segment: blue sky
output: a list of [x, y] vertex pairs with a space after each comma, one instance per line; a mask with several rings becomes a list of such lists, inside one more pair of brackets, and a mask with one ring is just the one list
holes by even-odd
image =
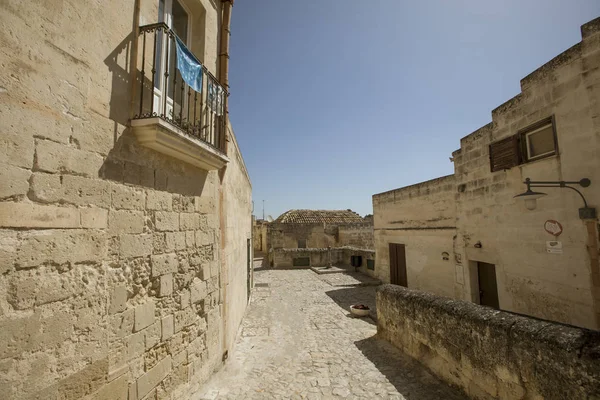
[[450, 154], [459, 147], [459, 139], [491, 121], [491, 110], [519, 93], [519, 80], [552, 58], [581, 40], [580, 25], [600, 15], [600, 0], [512, 0], [494, 1], [472, 0], [423, 0], [419, 1], [381, 0], [362, 1], [356, 0], [245, 0], [235, 2], [232, 17], [230, 80], [230, 115], [252, 182], [256, 216], [262, 217], [262, 200], [265, 200], [265, 213], [274, 217], [289, 209], [352, 209], [364, 215], [372, 212], [371, 195], [453, 173]]

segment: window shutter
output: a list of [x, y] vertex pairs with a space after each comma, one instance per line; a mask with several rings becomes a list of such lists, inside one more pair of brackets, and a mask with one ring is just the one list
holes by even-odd
[[494, 172], [509, 169], [520, 164], [520, 156], [518, 135], [513, 135], [513, 136], [506, 138], [494, 143], [490, 144], [489, 148], [490, 158], [490, 163], [491, 171]]

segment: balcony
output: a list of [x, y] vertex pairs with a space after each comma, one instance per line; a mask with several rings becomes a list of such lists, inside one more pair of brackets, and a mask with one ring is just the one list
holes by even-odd
[[[130, 123], [133, 133], [141, 145], [191, 164], [206, 170], [216, 170], [226, 165], [229, 160], [225, 154], [226, 124], [224, 100], [227, 92], [216, 79], [198, 60], [181, 41], [177, 44], [176, 34], [163, 22], [140, 27], [138, 52], [141, 62], [141, 68], [135, 102], [135, 115]], [[185, 70], [185, 81], [178, 66], [178, 51], [184, 52], [197, 68], [191, 88], [186, 81], [190, 82], [190, 72]]]

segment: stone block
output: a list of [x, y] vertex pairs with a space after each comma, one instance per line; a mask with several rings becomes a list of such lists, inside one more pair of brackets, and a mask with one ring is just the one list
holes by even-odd
[[45, 231], [38, 231], [24, 232], [18, 245], [16, 256], [14, 260], [14, 265], [18, 268], [29, 268], [38, 266], [47, 263], [57, 264], [72, 263], [81, 263], [85, 262], [94, 263], [98, 263], [105, 258], [107, 251], [106, 237], [104, 233], [99, 231], [79, 230], [47, 230]]
[[167, 377], [170, 372], [172, 367], [172, 363], [171, 356], [168, 356], [157, 364], [151, 369], [143, 375], [137, 379], [137, 394], [139, 398], [143, 397], [147, 394], [160, 383], [163, 379]]
[[133, 331], [135, 316], [135, 309], [131, 308], [120, 314], [115, 315], [110, 317], [110, 323], [111, 333], [113, 337], [118, 339], [123, 338], [131, 334]]
[[172, 358], [173, 366], [176, 367], [186, 362], [187, 360], [187, 351], [185, 350], [182, 351], [172, 356]]
[[211, 214], [215, 212], [215, 201], [213, 197], [206, 195], [202, 195], [204, 196], [199, 196], [195, 198], [195, 211], [201, 214]]
[[29, 316], [17, 318], [3, 318], [0, 322], [0, 359], [19, 356], [23, 353], [31, 350], [34, 343], [34, 339], [40, 335], [41, 331], [41, 321], [38, 313]]
[[190, 213], [195, 211], [194, 197], [190, 197], [181, 195], [173, 195], [173, 209], [174, 211]]
[[180, 296], [180, 305], [181, 309], [184, 309], [190, 306], [190, 301], [191, 297], [189, 289], [184, 289], [179, 292]]
[[144, 192], [127, 186], [116, 184], [112, 184], [112, 208], [116, 209], [139, 210], [143, 210], [145, 206], [145, 196]]
[[166, 274], [171, 273], [177, 272], [179, 262], [176, 254], [170, 253], [171, 254], [157, 255], [151, 257], [151, 264], [152, 276], [155, 277]]
[[[17, 255], [17, 252], [21, 241], [18, 236], [16, 231], [12, 230], [5, 230], [0, 232], [0, 275], [3, 275], [14, 267], [14, 261]], [[0, 315], [2, 314], [0, 311]]]
[[198, 230], [195, 232], [196, 238], [196, 246], [199, 247], [208, 245], [213, 243], [213, 237], [211, 233], [203, 231], [204, 230]]
[[180, 228], [182, 231], [189, 230], [195, 230], [199, 228], [199, 223], [200, 217], [198, 214], [194, 213], [180, 213]]
[[35, 297], [37, 293], [37, 282], [29, 276], [19, 276], [12, 276], [10, 280], [9, 289], [6, 298], [8, 303], [16, 310], [23, 310], [34, 307], [35, 302]]
[[149, 327], [143, 331], [145, 338], [145, 348], [146, 350], [150, 349], [160, 342], [161, 338], [161, 321], [157, 321]]
[[214, 260], [209, 263], [211, 272], [211, 277], [217, 276], [219, 274], [220, 270], [220, 265], [218, 261], [214, 261]]
[[99, 389], [106, 383], [108, 372], [108, 358], [107, 358], [94, 362], [77, 372], [58, 382], [58, 399], [68, 399], [70, 400], [81, 399]]
[[153, 236], [153, 254], [159, 254], [163, 253], [167, 251], [166, 237], [166, 233], [154, 233]]
[[60, 202], [79, 205], [90, 205], [105, 208], [109, 208], [111, 202], [110, 183], [100, 179], [90, 179], [78, 176], [67, 175], [63, 176], [45, 174], [36, 172], [32, 175], [30, 196], [33, 200], [44, 203], [49, 203]]
[[62, 199], [66, 202], [81, 205], [91, 205], [103, 208], [109, 208], [111, 200], [110, 186], [109, 182], [98, 179], [89, 179], [77, 176], [66, 175], [62, 177], [62, 184], [63, 192]]
[[76, 319], [71, 312], [59, 312], [46, 316], [41, 320], [41, 329], [43, 333], [38, 336], [33, 338], [34, 350], [46, 350], [63, 344], [67, 339], [71, 337]]
[[205, 338], [203, 335], [198, 337], [191, 342], [190, 343], [187, 348], [188, 356], [188, 362], [198, 358], [206, 348]]
[[73, 208], [50, 206], [45, 206], [29, 203], [0, 202], [0, 227], [35, 228], [80, 228], [80, 213], [78, 209]]
[[137, 382], [131, 382], [133, 383], [129, 383], [128, 400], [137, 400], [139, 399], [137, 395]]
[[159, 211], [154, 212], [154, 218], [155, 228], [159, 231], [179, 231], [179, 213], [173, 212]]
[[173, 336], [174, 332], [174, 319], [173, 315], [169, 315], [161, 319], [161, 340], [164, 341], [168, 339]]
[[199, 267], [199, 278], [202, 280], [206, 280], [210, 278], [211, 276], [211, 274], [210, 263], [206, 262]]
[[44, 203], [52, 203], [57, 202], [62, 199], [62, 183], [59, 175], [55, 175], [43, 173], [34, 173], [31, 177], [31, 189], [30, 196], [33, 200]]
[[186, 246], [187, 248], [191, 248], [195, 247], [195, 232], [193, 231], [186, 231], [185, 234], [185, 238]]
[[0, 182], [3, 182], [0, 186], [0, 199], [17, 196], [25, 196], [29, 190], [29, 179], [32, 173], [28, 170], [5, 164], [0, 164]]
[[170, 251], [170, 252], [182, 250], [186, 248], [186, 232], [167, 232], [165, 235], [166, 247], [166, 251]]
[[125, 258], [134, 257], [146, 256], [151, 254], [153, 246], [152, 235], [150, 234], [135, 235], [129, 234], [124, 234], [119, 236], [120, 255]]
[[37, 140], [35, 156], [36, 164], [36, 168], [41, 171], [56, 173], [71, 173], [91, 177], [98, 177], [103, 163], [103, 157], [95, 153], [80, 150], [70, 146], [46, 140]]
[[108, 226], [108, 210], [94, 207], [90, 207], [86, 208], [80, 208], [81, 228], [98, 229], [106, 229]]
[[128, 398], [128, 384], [126, 376], [121, 376], [116, 379], [101, 387], [98, 391], [84, 400], [124, 400]]
[[174, 329], [175, 333], [179, 332], [185, 327], [194, 324], [197, 318], [197, 315], [192, 307], [189, 307], [181, 311], [176, 312], [174, 315]]
[[68, 284], [64, 284], [61, 280], [61, 277], [56, 275], [45, 275], [42, 280], [37, 280], [37, 285], [35, 301], [35, 305], [37, 306], [65, 300], [76, 294]]
[[114, 314], [122, 312], [126, 310], [127, 306], [127, 299], [128, 295], [126, 286], [120, 285], [113, 288], [110, 297], [109, 314]]
[[115, 210], [110, 210], [108, 220], [109, 233], [113, 235], [131, 233], [129, 234], [142, 233], [144, 232], [145, 218], [143, 211]]
[[155, 317], [155, 306], [154, 302], [150, 300], [150, 301], [136, 307], [135, 309], [135, 313], [134, 332], [137, 332], [149, 326], [154, 323]]
[[159, 279], [159, 297], [164, 297], [169, 296], [172, 294], [173, 290], [173, 278], [172, 274], [168, 273], [170, 274], [161, 275]]
[[149, 190], [148, 189], [146, 199], [146, 207], [148, 210], [167, 211], [172, 211], [172, 197], [171, 193], [161, 191]]
[[146, 348], [145, 345], [145, 331], [140, 331], [128, 336], [124, 338], [127, 354], [127, 359], [130, 360], [138, 357], [144, 354]]
[[0, 153], [1, 155], [0, 162], [27, 169], [31, 169], [33, 165], [34, 153], [34, 141], [33, 136], [12, 134], [4, 132], [0, 133]]
[[219, 287], [218, 282], [218, 276], [214, 276], [212, 277], [206, 281], [206, 285], [207, 291], [208, 293], [212, 293], [216, 291], [218, 288]]
[[190, 287], [191, 301], [193, 305], [205, 299], [208, 294], [206, 281], [202, 281], [199, 279], [194, 279]]

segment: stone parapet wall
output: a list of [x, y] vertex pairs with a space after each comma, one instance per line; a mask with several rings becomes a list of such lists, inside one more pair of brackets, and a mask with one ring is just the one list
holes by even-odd
[[460, 387], [473, 399], [583, 399], [600, 397], [600, 332], [544, 321], [476, 305], [394, 285], [383, 285], [377, 291], [378, 331], [379, 335], [428, 367], [435, 374], [450, 384]]

